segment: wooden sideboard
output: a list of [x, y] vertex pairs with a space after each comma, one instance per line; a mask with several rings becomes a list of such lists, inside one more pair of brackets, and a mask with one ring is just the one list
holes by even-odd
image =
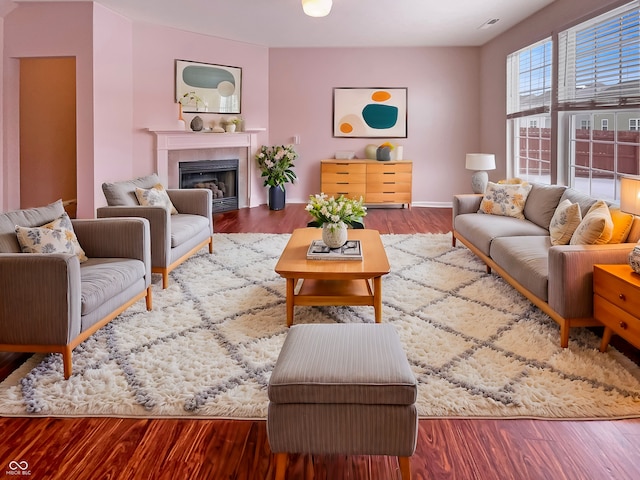
[[343, 195], [350, 198], [358, 198], [363, 197], [365, 204], [378, 206], [395, 204], [406, 205], [410, 208], [412, 200], [412, 162], [407, 160], [394, 161], [361, 160], [357, 159], [347, 160], [327, 159], [321, 161], [321, 191], [331, 196]]

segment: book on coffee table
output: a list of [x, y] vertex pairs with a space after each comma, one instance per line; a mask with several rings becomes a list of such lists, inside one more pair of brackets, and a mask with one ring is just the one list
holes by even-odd
[[307, 252], [307, 260], [362, 260], [362, 250], [360, 240], [349, 240], [341, 247], [333, 249], [329, 248], [322, 240], [313, 240], [310, 245]]

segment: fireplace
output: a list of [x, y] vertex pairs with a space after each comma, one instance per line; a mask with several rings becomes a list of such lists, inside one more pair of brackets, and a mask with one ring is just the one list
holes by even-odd
[[218, 213], [238, 209], [238, 173], [239, 159], [226, 159], [224, 160], [205, 160], [197, 161], [179, 162], [179, 188], [209, 188], [212, 192], [213, 200], [212, 213]]

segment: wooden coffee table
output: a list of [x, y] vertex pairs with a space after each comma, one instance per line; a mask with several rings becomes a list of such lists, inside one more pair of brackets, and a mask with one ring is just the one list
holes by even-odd
[[[276, 272], [286, 280], [286, 301], [287, 325], [292, 326], [295, 306], [374, 306], [375, 321], [380, 324], [382, 317], [382, 276], [390, 272], [390, 266], [378, 231], [367, 229], [348, 229], [348, 240], [357, 239], [361, 241], [363, 252], [362, 261], [350, 260], [341, 261], [331, 260], [306, 260], [307, 250], [312, 240], [321, 238], [321, 228], [302, 228], [294, 230], [275, 268]], [[302, 284], [296, 294], [296, 287], [300, 279]]]

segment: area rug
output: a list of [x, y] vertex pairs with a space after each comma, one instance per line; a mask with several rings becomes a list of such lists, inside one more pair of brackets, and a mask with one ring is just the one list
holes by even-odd
[[[162, 291], [159, 277], [154, 276], [153, 311], [147, 312], [140, 301], [73, 351], [73, 378], [63, 380], [61, 355], [35, 355], [0, 385], [0, 416], [99, 416], [266, 419], [268, 380], [288, 330], [285, 324], [285, 282], [273, 270], [289, 236], [273, 234], [215, 234], [213, 255], [204, 250], [172, 272], [168, 289]], [[637, 366], [613, 348], [603, 354], [598, 351], [599, 338], [587, 329], [572, 329], [569, 349], [559, 348], [559, 326], [497, 276], [486, 273], [484, 265], [465, 247], [451, 248], [451, 234], [424, 234], [416, 235], [382, 235], [392, 272], [383, 277], [383, 321], [395, 325], [419, 385], [417, 404], [420, 417], [477, 417], [583, 419], [640, 417], [640, 373]], [[373, 307], [296, 307], [295, 323], [373, 322]]]

